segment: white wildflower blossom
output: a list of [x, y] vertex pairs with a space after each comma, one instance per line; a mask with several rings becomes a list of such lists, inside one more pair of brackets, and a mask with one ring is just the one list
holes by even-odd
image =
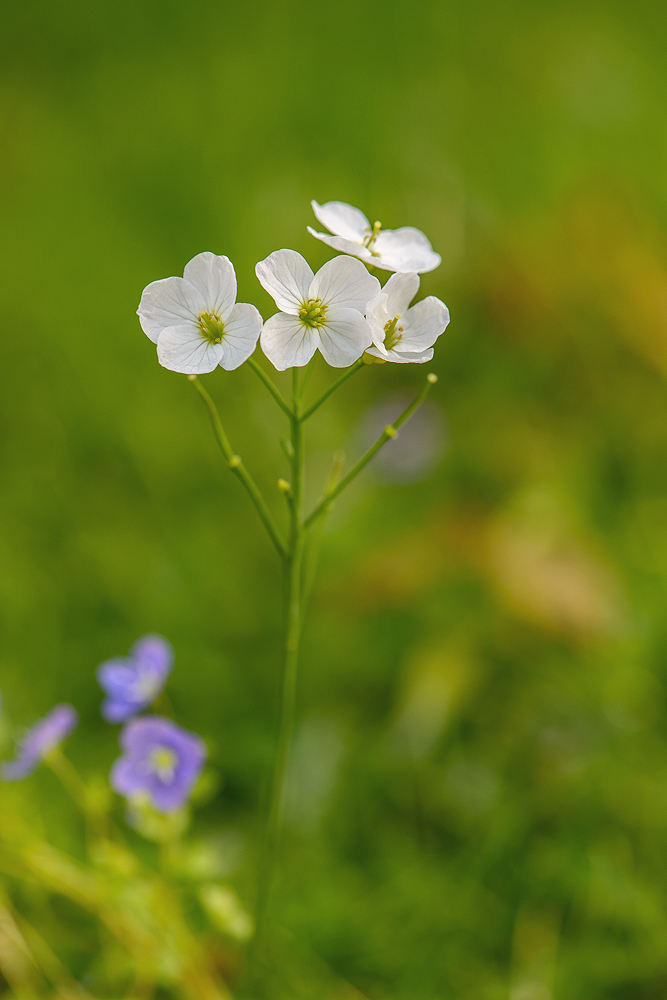
[[373, 338], [373, 346], [367, 349], [366, 356], [370, 355], [379, 362], [389, 361], [401, 363], [425, 363], [433, 358], [433, 345], [449, 323], [449, 311], [443, 302], [431, 295], [410, 308], [410, 303], [418, 291], [420, 283], [419, 275], [413, 272], [393, 274], [376, 297], [367, 304], [366, 316]]
[[187, 374], [199, 374], [213, 371], [218, 365], [227, 370], [236, 369], [248, 359], [255, 349], [262, 326], [262, 316], [252, 304], [236, 303], [237, 285], [234, 267], [227, 257], [204, 251], [195, 257], [185, 266], [184, 277], [170, 277], [152, 282], [145, 288], [137, 311], [143, 331], [156, 344], [159, 363], [167, 369]]
[[278, 370], [305, 366], [318, 348], [327, 362], [334, 367], [346, 367], [356, 361], [371, 343], [371, 333], [363, 314], [368, 302], [379, 292], [380, 284], [359, 261], [347, 256], [339, 256], [326, 263], [315, 275], [303, 257], [293, 250], [280, 249], [256, 265], [256, 274], [261, 284], [272, 297], [281, 311], [268, 319], [262, 329], [260, 345], [266, 356]]
[[367, 263], [381, 269], [397, 272], [413, 272], [424, 273], [435, 269], [441, 262], [441, 257], [433, 249], [425, 234], [413, 227], [403, 227], [396, 230], [383, 230], [379, 221], [372, 225], [360, 210], [348, 204], [336, 201], [328, 202], [320, 206], [314, 199], [311, 203], [316, 219], [334, 235], [318, 232], [309, 226], [308, 232], [337, 251], [355, 256]]

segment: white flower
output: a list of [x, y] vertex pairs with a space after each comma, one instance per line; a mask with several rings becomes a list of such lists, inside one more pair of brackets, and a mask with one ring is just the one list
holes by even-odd
[[420, 280], [417, 273], [394, 273], [376, 297], [367, 304], [366, 317], [372, 333], [373, 345], [366, 352], [381, 361], [390, 361], [402, 363], [431, 361], [433, 355], [433, 344], [448, 325], [450, 317], [447, 307], [437, 297], [429, 296], [410, 308], [410, 302], [419, 289]]
[[428, 239], [421, 231], [413, 227], [405, 227], [395, 230], [382, 230], [380, 222], [375, 222], [373, 226], [359, 209], [345, 203], [333, 201], [320, 206], [314, 199], [311, 203], [316, 218], [335, 235], [316, 232], [311, 226], [307, 227], [309, 233], [341, 253], [353, 255], [378, 268], [396, 272], [415, 272], [424, 273], [435, 269], [441, 262], [441, 256], [434, 252]]
[[262, 326], [262, 317], [254, 306], [246, 303], [236, 304], [237, 283], [234, 267], [226, 256], [218, 256], [210, 252], [203, 252], [194, 257], [184, 268], [184, 277], [170, 277], [152, 282], [144, 290], [138, 310], [142, 329], [157, 346], [159, 363], [167, 369], [187, 374], [209, 373], [219, 365], [226, 370], [234, 370], [248, 359], [255, 349]]
[[303, 257], [293, 250], [283, 249], [274, 252], [256, 266], [256, 274], [261, 284], [273, 298], [281, 311], [267, 320], [261, 332], [261, 348], [277, 370], [305, 366], [319, 348], [326, 361], [334, 367], [345, 367], [357, 360], [371, 343], [370, 329], [363, 315], [366, 305], [380, 290], [379, 280], [369, 274], [361, 262], [348, 256], [339, 256], [326, 263], [315, 275]]

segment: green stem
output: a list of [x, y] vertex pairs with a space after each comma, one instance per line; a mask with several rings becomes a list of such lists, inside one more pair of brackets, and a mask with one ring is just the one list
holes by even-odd
[[91, 831], [99, 837], [109, 837], [108, 818], [104, 811], [93, 807], [87, 788], [76, 770], [69, 760], [62, 752], [61, 747], [56, 747], [45, 756], [44, 761], [58, 778], [63, 786], [83, 815]]
[[328, 397], [353, 375], [362, 368], [366, 367], [364, 362], [360, 359], [340, 376], [324, 393], [321, 397], [304, 412], [301, 419], [305, 421], [325, 402]]
[[280, 392], [271, 379], [261, 367], [253, 358], [249, 358], [247, 363], [258, 376], [272, 395], [274, 399], [287, 416], [291, 419], [293, 414], [289, 405], [285, 400]]
[[[302, 599], [302, 606], [305, 614], [314, 585], [326, 516], [322, 516], [308, 538], [307, 547], [304, 558], [304, 565]], [[328, 495], [337, 485], [345, 458], [344, 451], [338, 451], [334, 454], [332, 465], [325, 484], [324, 494]]]
[[241, 458], [233, 452], [231, 445], [222, 425], [218, 411], [213, 401], [196, 376], [189, 376], [194, 382], [195, 386], [202, 397], [208, 410], [215, 437], [228, 466], [242, 483], [247, 491], [281, 559], [285, 560], [287, 556], [287, 549], [278, 529], [258, 488], [243, 463]]
[[285, 563], [286, 597], [286, 626], [277, 741], [262, 859], [260, 866], [256, 913], [256, 932], [253, 951], [261, 961], [267, 909], [278, 856], [282, 824], [282, 813], [285, 777], [294, 727], [299, 644], [302, 625], [302, 576], [305, 535], [301, 522], [301, 511], [303, 476], [303, 419], [300, 415], [300, 394], [296, 367], [293, 371], [293, 413], [291, 422], [292, 466], [292, 494], [290, 504], [290, 544]]
[[317, 350], [303, 370], [303, 375], [301, 380], [300, 397], [302, 399], [304, 395], [306, 387], [310, 379], [317, 357]]
[[86, 788], [78, 773], [70, 762], [64, 755], [59, 746], [51, 750], [44, 758], [45, 762], [57, 776], [74, 802], [78, 805], [82, 812], [88, 812], [88, 797]]
[[356, 464], [337, 486], [328, 492], [323, 499], [305, 520], [303, 526], [306, 530], [321, 516], [328, 511], [331, 504], [338, 496], [361, 471], [387, 441], [396, 436], [397, 430], [415, 411], [423, 402], [432, 386], [437, 380], [437, 375], [429, 374], [421, 391], [415, 399], [392, 424], [387, 425], [383, 432], [375, 443]]

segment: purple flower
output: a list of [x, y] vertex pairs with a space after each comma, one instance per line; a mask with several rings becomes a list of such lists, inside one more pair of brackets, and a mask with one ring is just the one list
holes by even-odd
[[78, 725], [78, 713], [70, 704], [58, 704], [51, 711], [28, 730], [18, 745], [16, 759], [2, 765], [2, 776], [6, 781], [20, 780], [31, 774], [43, 759], [63, 741]]
[[121, 731], [120, 744], [125, 754], [115, 761], [110, 774], [110, 782], [115, 791], [129, 799], [141, 793], [147, 794], [156, 809], [164, 813], [173, 812], [185, 804], [200, 774], [207, 755], [206, 747], [200, 737], [183, 729], [170, 720], [163, 717], [152, 715], [130, 720]]
[[162, 690], [173, 665], [173, 651], [169, 642], [161, 635], [149, 634], [137, 640], [131, 648], [129, 656], [106, 661], [99, 666], [97, 673], [98, 680], [107, 696], [101, 707], [103, 717], [109, 722], [118, 723], [141, 711], [153, 702]]

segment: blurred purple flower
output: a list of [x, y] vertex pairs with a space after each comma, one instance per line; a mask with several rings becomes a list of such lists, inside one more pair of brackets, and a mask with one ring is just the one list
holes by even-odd
[[206, 748], [200, 737], [180, 727], [170, 720], [163, 717], [153, 715], [130, 720], [121, 731], [120, 742], [124, 755], [117, 759], [112, 767], [110, 781], [114, 790], [125, 797], [131, 798], [142, 793], [147, 794], [157, 811], [165, 813], [173, 812], [185, 804], [202, 770], [207, 754]]
[[2, 764], [2, 778], [7, 781], [21, 780], [31, 774], [43, 759], [65, 739], [78, 725], [78, 713], [70, 704], [59, 704], [27, 731], [18, 746], [16, 760]]
[[107, 697], [102, 705], [101, 711], [104, 718], [111, 723], [118, 723], [141, 711], [153, 702], [161, 692], [173, 665], [173, 649], [165, 638], [156, 634], [148, 634], [137, 640], [132, 646], [128, 657], [119, 657], [104, 662], [98, 667], [97, 678]]

